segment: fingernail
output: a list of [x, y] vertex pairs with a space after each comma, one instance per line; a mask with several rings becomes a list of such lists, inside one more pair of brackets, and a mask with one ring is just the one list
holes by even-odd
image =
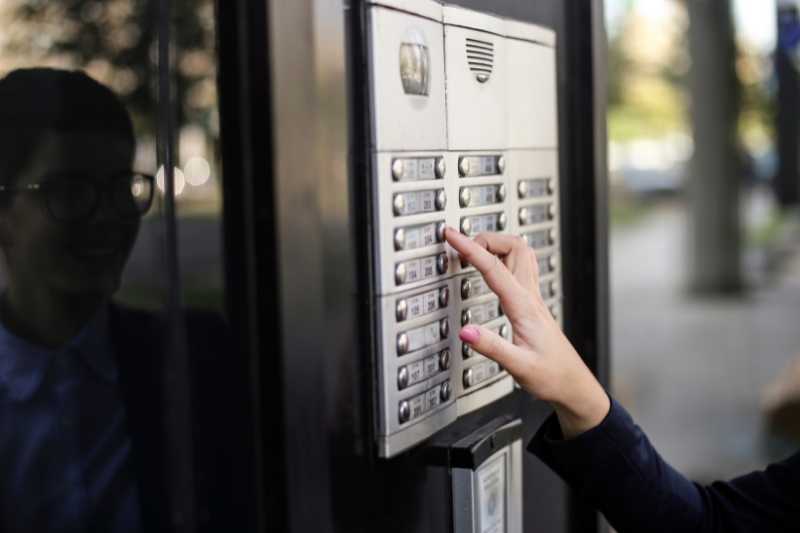
[[478, 328], [474, 326], [466, 326], [461, 329], [459, 336], [462, 341], [472, 344], [478, 341], [480, 337], [480, 332]]

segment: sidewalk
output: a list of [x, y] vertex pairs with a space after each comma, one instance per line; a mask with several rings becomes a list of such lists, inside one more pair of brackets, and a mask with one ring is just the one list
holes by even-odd
[[611, 243], [611, 272], [612, 368], [614, 395], [629, 409], [665, 458], [683, 473], [702, 482], [725, 478], [756, 469], [793, 451], [792, 444], [765, 436], [761, 405], [763, 390], [800, 352], [800, 258], [797, 254], [784, 264], [784, 270], [767, 286], [753, 288], [744, 298], [704, 300], [690, 298], [684, 291], [686, 215], [681, 205], [660, 207], [637, 225], [613, 233]]

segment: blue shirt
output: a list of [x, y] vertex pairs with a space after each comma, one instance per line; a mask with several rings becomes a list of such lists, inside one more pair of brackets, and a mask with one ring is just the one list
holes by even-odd
[[109, 330], [108, 310], [104, 308], [73, 339], [60, 349], [48, 349], [34, 345], [14, 335], [0, 324], [0, 523], [0, 531], [6, 533], [100, 531], [130, 533], [142, 531], [137, 479], [132, 466], [131, 441], [127, 428], [123, 399], [118, 382], [119, 376]]
[[600, 425], [570, 440], [563, 440], [557, 418], [552, 415], [535, 435], [528, 448], [545, 462], [585, 499], [597, 507], [619, 533], [647, 532], [652, 533], [690, 532], [695, 533], [800, 532], [800, 452], [783, 462], [774, 464], [761, 471], [748, 474], [728, 482], [719, 482], [706, 486], [691, 482], [664, 461], [629, 415], [617, 402], [612, 400], [610, 412]]

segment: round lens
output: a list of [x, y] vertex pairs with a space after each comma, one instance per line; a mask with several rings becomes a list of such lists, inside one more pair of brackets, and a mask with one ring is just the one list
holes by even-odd
[[91, 183], [81, 180], [65, 180], [48, 183], [46, 190], [46, 195], [48, 206], [55, 219], [63, 221], [72, 221], [88, 217], [97, 202], [97, 193]]

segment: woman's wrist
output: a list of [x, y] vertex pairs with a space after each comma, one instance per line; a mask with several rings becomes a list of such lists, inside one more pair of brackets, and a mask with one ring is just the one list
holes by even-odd
[[562, 400], [552, 403], [559, 421], [564, 439], [571, 439], [599, 425], [605, 418], [610, 410], [611, 404], [609, 397], [601, 385], [587, 369], [586, 375], [582, 376], [581, 383], [573, 383], [568, 394], [566, 394]]

